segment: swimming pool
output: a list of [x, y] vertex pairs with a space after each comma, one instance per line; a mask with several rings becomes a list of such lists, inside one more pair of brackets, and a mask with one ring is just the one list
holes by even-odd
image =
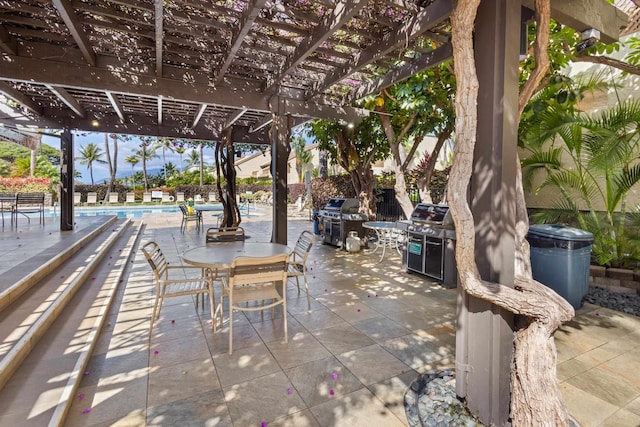
[[[115, 206], [113, 207], [97, 207], [93, 208], [77, 207], [74, 208], [74, 216], [79, 217], [85, 217], [107, 215], [115, 215], [119, 218], [142, 218], [143, 215], [149, 213], [180, 213], [179, 206]], [[59, 209], [45, 209], [45, 217], [52, 218], [59, 217], [60, 213]], [[28, 215], [33, 218], [33, 215]]]

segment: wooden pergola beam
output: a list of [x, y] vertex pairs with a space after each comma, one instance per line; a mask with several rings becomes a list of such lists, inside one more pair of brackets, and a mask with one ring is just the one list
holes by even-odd
[[329, 74], [322, 82], [314, 86], [313, 90], [306, 94], [305, 99], [309, 99], [336, 83], [386, 55], [390, 52], [405, 44], [409, 40], [411, 40], [436, 26], [448, 18], [452, 10], [452, 5], [451, 0], [437, 0], [423, 9], [417, 14], [415, 19], [408, 21], [398, 29], [385, 35], [381, 41], [360, 52], [356, 57], [354, 61], [349, 62], [342, 67]]
[[163, 123], [163, 99], [162, 95], [159, 95], [157, 101], [157, 123], [160, 127]]
[[238, 24], [238, 27], [228, 48], [225, 54], [225, 58], [219, 70], [215, 79], [216, 83], [220, 83], [223, 78], [250, 30], [254, 22], [259, 15], [260, 9], [264, 7], [266, 0], [251, 0], [247, 5], [245, 10]]
[[[578, 31], [582, 31], [593, 28], [601, 32], [601, 41], [604, 43], [612, 43], [618, 40], [620, 35], [620, 29], [627, 25], [627, 15], [613, 5], [601, 0], [555, 0], [551, 2], [551, 17], [557, 21]], [[522, 0], [522, 5], [532, 10], [535, 10], [535, 0]]]
[[115, 112], [119, 118], [121, 122], [125, 122], [125, 118], [124, 111], [120, 103], [117, 98], [116, 94], [110, 91], [105, 92]]
[[353, 95], [347, 99], [352, 102], [366, 95], [377, 92], [392, 85], [410, 77], [415, 74], [437, 65], [442, 62], [452, 58], [453, 54], [453, 49], [451, 43], [447, 43], [427, 53], [422, 54], [419, 58], [413, 61], [409, 62], [405, 65], [388, 73], [382, 78], [361, 86]]
[[299, 65], [302, 62], [332, 35], [342, 27], [360, 11], [368, 2], [365, 0], [340, 0], [335, 6], [331, 13], [326, 15], [320, 24], [315, 27], [311, 36], [307, 38], [298, 45], [293, 55], [289, 56], [281, 69], [280, 73], [276, 76], [267, 89], [267, 92], [271, 91], [280, 81], [286, 75]]
[[36, 150], [39, 138], [35, 135], [23, 133], [19, 131], [10, 129], [0, 125], [0, 139], [8, 141], [23, 146], [32, 150]]
[[231, 126], [245, 114], [248, 110], [246, 109], [239, 109], [230, 114], [225, 121], [221, 129], [225, 129]]
[[17, 43], [15, 39], [11, 36], [7, 30], [4, 25], [0, 25], [0, 50], [11, 55], [17, 55]]
[[164, 16], [163, 9], [163, 0], [155, 0], [154, 5], [155, 37], [155, 52], [156, 74], [158, 77], [162, 77], [163, 73], [163, 40], [164, 36], [163, 31], [163, 20]]
[[45, 85], [52, 93], [66, 105], [77, 115], [82, 118], [86, 118], [86, 111], [79, 102], [62, 87], [58, 86], [49, 85]]
[[201, 104], [194, 118], [192, 123], [191, 128], [195, 128], [198, 124], [204, 113], [206, 111], [207, 105], [206, 103], [202, 104]]
[[53, 4], [66, 25], [73, 38], [81, 51], [87, 62], [92, 66], [96, 66], [96, 55], [75, 13], [67, 0], [52, 0]]
[[42, 116], [42, 108], [34, 101], [26, 95], [21, 92], [17, 90], [7, 83], [0, 81], [0, 93], [4, 94], [8, 98], [17, 103], [23, 108], [38, 116]]

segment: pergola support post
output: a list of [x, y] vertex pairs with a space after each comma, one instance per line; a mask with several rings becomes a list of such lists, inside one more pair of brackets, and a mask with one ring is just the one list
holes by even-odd
[[[476, 64], [479, 82], [478, 105], [478, 129], [470, 191], [471, 206], [476, 228], [476, 261], [482, 278], [495, 283], [512, 284], [514, 279], [516, 178], [518, 110], [518, 67], [521, 3], [507, 0], [482, 0], [476, 20], [475, 45], [483, 48], [476, 50]], [[513, 315], [485, 301], [469, 296], [461, 288], [458, 300], [458, 332], [456, 336], [456, 394], [466, 398], [468, 407], [486, 424], [499, 426], [508, 424], [510, 409], [510, 382], [513, 347]]]
[[61, 161], [60, 200], [60, 230], [63, 231], [73, 230], [74, 224], [74, 177], [73, 136], [69, 129], [64, 129], [61, 136]]
[[[271, 153], [272, 151], [271, 167], [273, 195], [273, 229], [272, 242], [283, 244], [287, 244], [287, 177], [288, 159], [290, 151], [291, 123], [291, 116], [287, 114], [282, 113], [282, 108], [278, 108], [276, 112], [273, 112], [273, 120], [270, 133], [271, 139]], [[282, 107], [281, 102], [278, 102], [278, 107]]]

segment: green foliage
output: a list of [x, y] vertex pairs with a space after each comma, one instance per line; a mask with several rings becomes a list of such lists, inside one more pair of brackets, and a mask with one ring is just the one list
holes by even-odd
[[[60, 179], [60, 172], [58, 167], [51, 164], [47, 158], [43, 156], [38, 156], [36, 159], [36, 165], [34, 171], [34, 176], [40, 178], [50, 178], [53, 183], [58, 183]], [[31, 160], [28, 156], [27, 158], [21, 158], [16, 160], [13, 166], [12, 177], [28, 177], [30, 174]]]
[[363, 119], [354, 129], [337, 121], [321, 120], [313, 120], [304, 128], [307, 135], [314, 138], [318, 144], [319, 149], [329, 152], [329, 159], [332, 164], [338, 164], [348, 171], [356, 170], [358, 166], [368, 167], [372, 163], [388, 157], [389, 147], [380, 125], [379, 120], [372, 115]]
[[[542, 173], [545, 178], [536, 191], [544, 187], [552, 187], [558, 190], [559, 195], [552, 209], [539, 212], [531, 218], [536, 222], [568, 222], [594, 234], [593, 256], [599, 264], [607, 266], [635, 266], [640, 260], [640, 230], [634, 220], [640, 217], [640, 208], [628, 209], [626, 202], [627, 195], [640, 181], [640, 102], [628, 102], [612, 108], [595, 117], [574, 111], [560, 108], [552, 108], [540, 113], [527, 123], [528, 127], [522, 134], [527, 138], [527, 148], [532, 155], [522, 161], [524, 182], [531, 184], [534, 173]], [[599, 210], [602, 205], [605, 211]]]
[[[16, 159], [21, 158], [30, 157], [30, 149], [11, 142], [0, 141], [0, 159], [13, 163]], [[37, 151], [37, 155], [46, 157], [49, 162], [56, 165], [60, 163], [60, 151], [46, 144], [41, 144]]]

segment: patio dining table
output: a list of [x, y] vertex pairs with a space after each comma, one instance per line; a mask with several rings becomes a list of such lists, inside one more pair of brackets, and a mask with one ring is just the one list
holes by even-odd
[[251, 257], [267, 257], [292, 252], [288, 246], [281, 244], [266, 242], [252, 242], [236, 241], [234, 242], [223, 242], [201, 246], [191, 249], [185, 251], [182, 256], [183, 261], [191, 265], [215, 271], [225, 270], [230, 268], [233, 261], [236, 257], [244, 256]]
[[371, 221], [369, 222], [365, 222], [361, 225], [365, 228], [370, 229], [375, 231], [377, 239], [376, 245], [370, 253], [375, 253], [380, 247], [382, 250], [381, 256], [378, 263], [382, 261], [387, 247], [394, 247], [400, 255], [399, 240], [403, 235], [403, 231], [398, 227], [396, 222], [386, 221]]

